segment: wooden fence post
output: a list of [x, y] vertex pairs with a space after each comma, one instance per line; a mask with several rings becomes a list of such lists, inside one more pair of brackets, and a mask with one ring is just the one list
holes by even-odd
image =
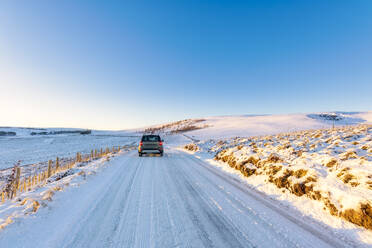
[[28, 190], [32, 189], [31, 188], [31, 176], [28, 177], [27, 186]]
[[48, 164], [47, 177], [49, 178], [51, 176], [52, 172], [52, 160], [49, 160]]
[[56, 157], [56, 172], [60, 171], [59, 170], [60, 165], [59, 158], [60, 157]]
[[22, 183], [21, 179], [18, 187], [18, 191], [23, 192], [23, 181]]
[[16, 175], [13, 187], [11, 194], [11, 198], [12, 198], [16, 197], [18, 188], [19, 186], [20, 175], [21, 169], [18, 167], [16, 167]]
[[76, 158], [76, 162], [82, 162], [82, 157], [80, 153], [78, 152], [77, 151]]

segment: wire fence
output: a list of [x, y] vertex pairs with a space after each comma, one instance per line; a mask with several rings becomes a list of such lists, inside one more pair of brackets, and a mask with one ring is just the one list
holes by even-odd
[[79, 152], [77, 152], [75, 157], [71, 158], [65, 158], [61, 159], [57, 157], [55, 160], [49, 160], [46, 167], [40, 167], [35, 171], [31, 173], [22, 173], [22, 168], [18, 162], [13, 168], [11, 172], [8, 176], [6, 180], [5, 185], [1, 190], [1, 204], [8, 200], [14, 199], [18, 195], [24, 192], [30, 191], [36, 188], [36, 187], [40, 187], [48, 183], [48, 179], [58, 174], [62, 174], [75, 167], [82, 163], [86, 163], [100, 158], [107, 157], [116, 153], [120, 152], [122, 149], [129, 148], [129, 146], [115, 146], [111, 148], [104, 148], [92, 150], [88, 153], [83, 154]]

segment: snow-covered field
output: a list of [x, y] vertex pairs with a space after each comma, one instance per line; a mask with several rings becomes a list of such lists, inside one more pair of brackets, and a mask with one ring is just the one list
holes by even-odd
[[[0, 247], [335, 247], [368, 247], [372, 245], [372, 232], [369, 228], [372, 170], [371, 159], [372, 112], [360, 113], [325, 113], [267, 116], [242, 116], [212, 117], [188, 120], [147, 128], [147, 132], [159, 132], [165, 140], [165, 157], [138, 157], [135, 151], [130, 151], [138, 141], [138, 130], [127, 132], [94, 132], [90, 135], [70, 134], [32, 136], [29, 131], [19, 131], [16, 136], [1, 136], [0, 141], [4, 147], [0, 162], [21, 160], [33, 163], [61, 157], [74, 156], [76, 152], [88, 152], [96, 148], [129, 145], [127, 149], [109, 158], [96, 159], [81, 166], [76, 165], [60, 178], [53, 177], [44, 184], [22, 193], [0, 205], [0, 224], [3, 228], [0, 232]], [[188, 152], [183, 147], [189, 143]]]
[[[41, 135], [31, 135], [32, 132], [48, 132], [59, 131], [62, 129], [36, 129], [14, 128], [0, 128], [0, 131], [7, 132], [16, 132], [16, 136], [0, 136], [0, 170], [11, 167], [20, 160], [22, 165], [42, 162], [59, 157], [73, 157], [77, 152], [88, 153], [93, 149], [97, 149], [116, 146], [120, 146], [137, 143], [139, 138], [139, 134], [127, 132], [101, 131], [92, 131], [92, 134], [87, 135], [75, 134]], [[74, 129], [66, 129], [70, 131]]]

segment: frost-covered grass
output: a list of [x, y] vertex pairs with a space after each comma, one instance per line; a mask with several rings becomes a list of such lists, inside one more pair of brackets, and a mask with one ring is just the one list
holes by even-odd
[[360, 125], [345, 127], [302, 131], [273, 135], [244, 138], [237, 138], [222, 140], [218, 142], [212, 140], [200, 142], [190, 147], [194, 147], [215, 154], [215, 160], [227, 164], [238, 171], [248, 179], [246, 180], [257, 186], [271, 184], [284, 194], [290, 194], [296, 197], [318, 202], [324, 210], [333, 215], [360, 226], [372, 230], [372, 125]]

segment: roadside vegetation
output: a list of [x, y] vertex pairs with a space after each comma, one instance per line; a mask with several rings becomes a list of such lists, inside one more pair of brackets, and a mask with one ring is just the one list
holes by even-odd
[[194, 143], [189, 143], [191, 144], [186, 144], [184, 147], [184, 149], [189, 150], [187, 151], [195, 152], [199, 150], [199, 147]]
[[333, 215], [372, 231], [372, 125], [351, 126], [317, 130], [311, 130], [248, 138], [236, 138], [214, 142], [213, 140], [187, 145], [183, 148], [194, 152], [196, 147], [204, 149], [215, 154], [214, 159], [222, 162], [237, 170], [249, 180], [259, 181], [265, 184], [272, 184], [284, 193], [288, 193], [299, 197], [304, 197], [322, 204], [324, 210]]

